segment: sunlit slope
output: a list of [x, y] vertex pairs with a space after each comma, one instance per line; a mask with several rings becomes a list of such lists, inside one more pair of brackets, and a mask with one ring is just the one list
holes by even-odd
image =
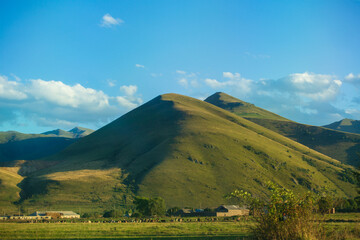
[[[360, 165], [360, 135], [336, 131], [322, 127], [312, 126], [298, 123], [291, 121], [285, 121], [280, 118], [276, 118], [269, 112], [262, 112], [262, 109], [257, 108], [250, 104], [223, 93], [216, 93], [204, 100], [224, 109], [232, 112], [240, 116], [244, 116], [248, 120], [276, 132], [302, 144], [342, 162], [356, 167]], [[247, 113], [254, 108], [260, 112], [257, 116], [251, 116]], [[236, 104], [241, 104], [242, 108], [233, 108], [227, 107]]]
[[[343, 170], [352, 168], [280, 135], [211, 104], [189, 97], [173, 94], [165, 94], [154, 99], [68, 147], [64, 151], [46, 160], [53, 161], [61, 161], [61, 163], [46, 170], [42, 170], [28, 178], [27, 188], [29, 192], [34, 183], [44, 182], [45, 192], [33, 195], [29, 194], [28, 203], [35, 199], [40, 202], [44, 198], [47, 202], [56, 201], [60, 198], [69, 199], [75, 194], [75, 199], [82, 199], [83, 203], [91, 201], [86, 197], [81, 197], [86, 193], [85, 189], [92, 188], [92, 193], [110, 201], [115, 192], [113, 185], [119, 186], [122, 192], [132, 190], [138, 195], [163, 197], [168, 206], [190, 206], [199, 207], [214, 206], [226, 202], [223, 196], [238, 187], [260, 196], [268, 193], [265, 183], [269, 180], [296, 191], [319, 190], [321, 186], [326, 186], [340, 196], [352, 196], [356, 195], [355, 186], [347, 180], [348, 173]], [[107, 189], [104, 185], [108, 180], [107, 176], [111, 177]], [[80, 171], [84, 180], [76, 178]], [[95, 206], [104, 202], [94, 202]], [[66, 179], [61, 178], [64, 173]]]
[[19, 200], [19, 194], [21, 190], [17, 185], [22, 181], [23, 177], [21, 176], [17, 173], [19, 169], [18, 167], [0, 167], [0, 208], [1, 214], [4, 212], [13, 211], [17, 210], [17, 206], [16, 208], [13, 202]]
[[247, 118], [271, 119], [276, 120], [287, 121], [289, 120], [276, 114], [261, 108], [257, 107], [253, 104], [242, 101], [227, 94], [222, 92], [218, 92], [203, 100], [221, 108], [229, 111], [238, 115], [239, 116]]
[[329, 128], [335, 130], [336, 130], [353, 133], [360, 134], [360, 120], [344, 119], [343, 120], [327, 125], [323, 126], [326, 128]]

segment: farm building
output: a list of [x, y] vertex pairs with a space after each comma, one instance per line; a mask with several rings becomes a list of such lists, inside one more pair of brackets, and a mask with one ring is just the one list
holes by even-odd
[[29, 215], [32, 216], [47, 216], [52, 218], [53, 219], [61, 218], [64, 219], [80, 218], [80, 215], [71, 211], [37, 211]]
[[249, 215], [249, 209], [239, 207], [238, 205], [220, 205], [216, 210], [216, 215], [217, 217], [240, 216], [245, 215]]

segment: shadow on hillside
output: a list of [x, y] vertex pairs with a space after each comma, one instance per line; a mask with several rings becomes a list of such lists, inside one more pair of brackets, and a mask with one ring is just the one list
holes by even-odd
[[21, 198], [14, 204], [20, 204], [27, 199], [28, 199], [37, 195], [44, 194], [48, 193], [50, 189], [54, 189], [59, 188], [60, 184], [58, 181], [51, 180], [43, 178], [40, 178], [26, 177], [17, 185], [21, 190], [19, 194]]
[[64, 149], [71, 144], [79, 139], [62, 138], [54, 137], [42, 137], [40, 138], [35, 138], [18, 141], [9, 142], [4, 144], [0, 144], [0, 162], [10, 161], [17, 160], [33, 160], [43, 158], [49, 156], [58, 152]]

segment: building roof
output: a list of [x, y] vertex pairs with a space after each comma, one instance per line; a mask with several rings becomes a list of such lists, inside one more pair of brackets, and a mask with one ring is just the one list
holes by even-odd
[[80, 215], [72, 211], [37, 211], [32, 214], [30, 215], [33, 216], [44, 215], [48, 213], [53, 213], [57, 214], [56, 213], [60, 214], [64, 216], [67, 216]]
[[224, 208], [228, 210], [241, 210], [245, 208], [242, 208], [238, 205], [222, 205], [218, 208]]

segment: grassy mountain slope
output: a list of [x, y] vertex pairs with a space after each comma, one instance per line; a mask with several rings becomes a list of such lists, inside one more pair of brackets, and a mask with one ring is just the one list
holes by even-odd
[[327, 125], [323, 126], [323, 127], [341, 131], [353, 133], [360, 134], [360, 120], [344, 119], [343, 120]]
[[17, 207], [12, 203], [18, 200], [19, 200], [19, 194], [21, 190], [17, 185], [23, 180], [23, 177], [18, 174], [19, 167], [0, 167], [0, 210], [3, 210], [1, 213], [2, 215], [4, 210], [5, 211], [17, 211]]
[[239, 116], [246, 118], [272, 119], [274, 120], [289, 121], [289, 120], [285, 118], [264, 109], [255, 106], [255, 105], [242, 101], [227, 94], [221, 92], [217, 92], [204, 100], [205, 101], [221, 108], [227, 110], [236, 114]]
[[[244, 116], [249, 120], [255, 123], [278, 133], [302, 144], [324, 154], [348, 164], [355, 166], [360, 166], [360, 135], [341, 132], [328, 129], [321, 127], [307, 125], [289, 121], [284, 121], [281, 119], [275, 119], [272, 115], [261, 114], [261, 117], [257, 116], [257, 117], [246, 116], [246, 113], [250, 111], [254, 108], [251, 104], [249, 105], [240, 100], [223, 93], [215, 93], [215, 94], [206, 99], [205, 101], [230, 111], [240, 116]], [[230, 110], [227, 105], [236, 103], [243, 104], [244, 108], [238, 108]], [[216, 101], [219, 97], [222, 101]], [[260, 108], [256, 111], [261, 112]]]
[[121, 117], [90, 135], [81, 139], [61, 152], [46, 159], [48, 161], [60, 161], [57, 165], [30, 174], [22, 183], [23, 204], [28, 207], [49, 204], [66, 207], [77, 205], [96, 207], [112, 206], [115, 202], [126, 205], [134, 194], [149, 196], [160, 196], [164, 198], [168, 206], [188, 206], [201, 207], [214, 206], [226, 202], [223, 196], [236, 188], [242, 188], [261, 197], [269, 193], [264, 184], [269, 180], [296, 191], [318, 190], [325, 185], [339, 196], [352, 196], [356, 194], [354, 180], [351, 174], [352, 168], [287, 138], [208, 103], [188, 97], [175, 94], [165, 94], [154, 99]]
[[60, 151], [72, 143], [76, 141], [76, 139], [72, 139], [60, 137], [50, 137], [46, 135], [38, 134], [26, 134], [15, 132], [0, 132], [0, 162], [3, 162], [15, 160], [32, 160], [42, 158], [50, 155]]

